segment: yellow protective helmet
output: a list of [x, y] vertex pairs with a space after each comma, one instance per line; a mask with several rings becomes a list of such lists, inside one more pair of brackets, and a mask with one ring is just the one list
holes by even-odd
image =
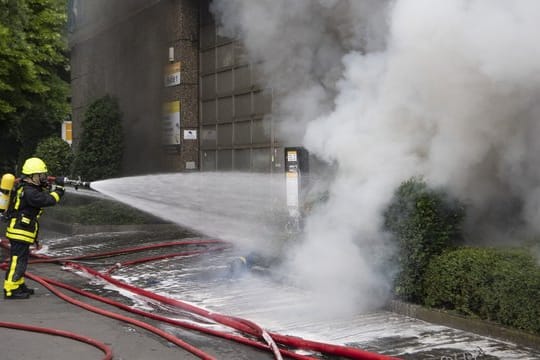
[[48, 171], [45, 163], [40, 159], [36, 157], [32, 157], [32, 158], [27, 159], [23, 165], [22, 172], [25, 175], [29, 175], [43, 173], [47, 173]]

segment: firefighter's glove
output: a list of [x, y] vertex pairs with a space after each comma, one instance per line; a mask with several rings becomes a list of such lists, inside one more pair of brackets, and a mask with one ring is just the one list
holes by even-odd
[[64, 187], [62, 186], [56, 186], [54, 192], [55, 192], [60, 196], [58, 197], [62, 197], [64, 195], [65, 191]]
[[62, 187], [65, 185], [65, 177], [56, 177], [55, 180], [55, 185]]

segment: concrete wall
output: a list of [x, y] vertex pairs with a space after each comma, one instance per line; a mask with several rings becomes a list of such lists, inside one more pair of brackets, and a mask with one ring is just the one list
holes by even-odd
[[276, 153], [283, 154], [274, 138], [271, 114], [272, 93], [270, 89], [262, 89], [257, 82], [258, 65], [250, 63], [247, 59], [242, 44], [234, 39], [219, 36], [213, 17], [208, 11], [206, 0], [201, 6], [200, 49], [200, 77], [201, 161], [201, 169], [206, 170], [237, 170], [274, 171]]
[[[89, 1], [73, 0], [70, 42], [72, 78], [73, 138], [75, 150], [81, 137], [84, 114], [88, 104], [108, 93], [118, 98], [123, 115], [125, 146], [122, 175], [131, 175], [163, 171], [208, 170], [283, 171], [283, 149], [274, 135], [272, 116], [272, 91], [258, 86], [259, 65], [250, 63], [240, 42], [219, 36], [209, 8], [209, 0], [95, 0]], [[162, 146], [163, 102], [180, 101], [180, 136], [177, 145]], [[173, 86], [164, 86], [165, 67], [172, 62], [181, 62], [181, 84]], [[196, 134], [196, 139], [184, 139], [184, 129]], [[173, 48], [174, 58], [169, 62], [169, 48]]]
[[[181, 128], [198, 128], [198, 34], [199, 6], [197, 0], [166, 0], [162, 1], [148, 0], [120, 0], [112, 2], [107, 0], [74, 1], [78, 7], [70, 38], [71, 58], [73, 126], [74, 145], [76, 149], [82, 130], [81, 124], [88, 104], [107, 93], [119, 98], [123, 119], [125, 146], [122, 173], [126, 175], [171, 170], [184, 170], [187, 160], [198, 167], [198, 141], [181, 142], [180, 146], [162, 146], [162, 102], [179, 100], [181, 104]], [[176, 86], [164, 88], [164, 67], [168, 64], [169, 47], [174, 47], [174, 61], [181, 61], [182, 83]]]

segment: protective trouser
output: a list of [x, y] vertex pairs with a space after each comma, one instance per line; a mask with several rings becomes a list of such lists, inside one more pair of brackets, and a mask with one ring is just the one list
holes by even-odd
[[11, 296], [13, 291], [15, 291], [24, 284], [25, 280], [24, 275], [27, 268], [29, 257], [29, 248], [30, 244], [27, 242], [14, 240], [10, 240], [10, 259], [9, 266], [6, 273], [4, 284], [5, 296]]

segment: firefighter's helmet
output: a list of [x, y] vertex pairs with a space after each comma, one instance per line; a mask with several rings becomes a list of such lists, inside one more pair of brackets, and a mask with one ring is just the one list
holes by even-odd
[[46, 165], [42, 159], [36, 157], [32, 157], [32, 158], [27, 159], [23, 165], [22, 172], [25, 175], [30, 175], [34, 174], [47, 173], [48, 171]]

